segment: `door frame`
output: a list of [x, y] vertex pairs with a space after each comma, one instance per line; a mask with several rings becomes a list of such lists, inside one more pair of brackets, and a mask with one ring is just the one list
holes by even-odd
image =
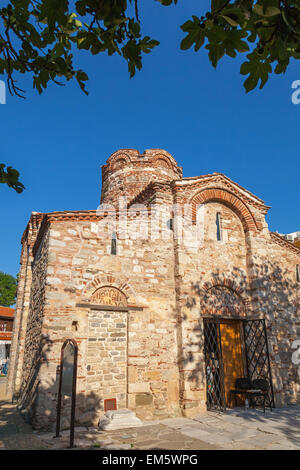
[[[268, 339], [265, 319], [259, 318], [249, 318], [234, 316], [230, 318], [218, 316], [203, 316], [204, 332], [204, 354], [205, 366], [207, 410], [217, 410], [225, 412], [227, 405], [225, 396], [224, 373], [224, 367], [221, 337], [220, 324], [232, 321], [237, 321], [241, 322], [241, 345], [244, 365], [247, 376], [251, 379], [255, 378], [256, 370], [260, 359], [264, 354], [263, 364], [260, 370], [260, 377], [264, 367], [264, 378], [270, 383], [266, 405], [275, 408], [274, 392], [273, 387], [268, 343]], [[208, 323], [215, 324], [217, 335], [217, 339], [213, 342], [218, 349], [219, 375], [220, 377], [219, 396], [215, 403], [211, 403], [211, 397], [207, 386], [208, 382], [208, 368], [210, 367], [206, 341], [206, 335], [205, 331]], [[256, 337], [256, 332], [259, 332], [259, 338]], [[260, 345], [260, 351], [257, 350]], [[258, 351], [258, 357], [255, 356]], [[261, 339], [262, 343], [258, 344]], [[257, 343], [255, 346], [255, 340]]]

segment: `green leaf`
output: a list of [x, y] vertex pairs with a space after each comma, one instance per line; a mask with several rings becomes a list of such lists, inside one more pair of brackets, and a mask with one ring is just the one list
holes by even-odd
[[285, 61], [279, 62], [278, 63], [273, 71], [277, 74], [281, 74], [286, 72], [287, 67], [289, 64], [289, 60]]
[[249, 74], [248, 78], [245, 80], [244, 85], [246, 92], [253, 90], [257, 85], [260, 79], [260, 89], [262, 89], [268, 79], [269, 73], [272, 73], [272, 68], [268, 60], [262, 58], [255, 52], [254, 52], [247, 55], [248, 61], [243, 63], [241, 67], [240, 72], [243, 76]]
[[208, 55], [211, 62], [214, 68], [216, 68], [218, 61], [223, 57], [225, 52], [225, 48], [223, 44], [219, 44], [211, 43], [205, 46], [205, 48], [209, 50], [209, 54]]
[[188, 32], [188, 34], [181, 42], [180, 48], [183, 50], [187, 50], [194, 45], [194, 50], [197, 51], [201, 48], [204, 43], [205, 39], [205, 33], [203, 28], [198, 17], [193, 16], [193, 20], [189, 20], [182, 25], [181, 28], [184, 32]]
[[247, 34], [244, 31], [235, 29], [228, 32], [226, 38], [223, 43], [225, 50], [226, 54], [230, 56], [231, 57], [236, 57], [236, 51], [240, 53], [246, 52], [249, 51], [249, 47], [247, 43], [241, 39]]
[[227, 1], [228, 0], [211, 0], [211, 8], [212, 12], [215, 12], [220, 10], [226, 5]]
[[263, 5], [255, 4], [253, 7], [253, 11], [257, 14], [264, 17], [270, 17], [278, 15], [281, 13], [281, 10], [278, 8], [274, 6], [267, 7], [264, 11]]
[[226, 39], [227, 33], [228, 32], [223, 29], [225, 28], [218, 25], [212, 24], [206, 32], [206, 35], [209, 41], [209, 42], [218, 44], [219, 43], [223, 42]]
[[153, 40], [151, 40], [149, 36], [145, 36], [142, 40], [139, 41], [139, 46], [142, 52], [146, 53], [150, 53], [152, 49], [160, 44], [159, 41]]
[[235, 20], [228, 16], [224, 15], [222, 16], [231, 26], [236, 27], [238, 26], [238, 24]]
[[80, 70], [76, 73], [76, 78], [81, 81], [86, 81], [88, 80], [88, 76], [87, 75], [84, 71]]
[[17, 193], [22, 193], [25, 188], [23, 184], [19, 181], [19, 172], [10, 166], [6, 167], [5, 164], [0, 164], [0, 184], [6, 184], [10, 187], [14, 189]]

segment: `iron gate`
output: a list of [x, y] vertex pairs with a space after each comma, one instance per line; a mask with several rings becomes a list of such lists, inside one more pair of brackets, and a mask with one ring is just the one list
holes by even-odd
[[[226, 320], [221, 318], [204, 318], [204, 346], [205, 366], [207, 397], [207, 409], [225, 411], [226, 405], [224, 379], [224, 366], [223, 361], [220, 324]], [[248, 320], [240, 319], [243, 325], [243, 336], [242, 340], [245, 353], [245, 359], [248, 377], [252, 380], [259, 378], [266, 379], [269, 384], [268, 395], [266, 399], [266, 406], [274, 408], [275, 406], [269, 355], [267, 339], [267, 333], [264, 319]], [[260, 405], [261, 397], [253, 397], [254, 405]]]
[[226, 407], [224, 381], [224, 373], [221, 342], [220, 322], [209, 319], [204, 319], [204, 345], [205, 367], [206, 380], [207, 398], [207, 409], [212, 410], [220, 410], [225, 411]]
[[[255, 320], [243, 320], [244, 340], [246, 361], [248, 377], [252, 380], [260, 378], [268, 380], [269, 386], [268, 393], [266, 399], [266, 406], [273, 408], [275, 407], [270, 362], [267, 338], [266, 324], [264, 319], [259, 319]], [[252, 399], [256, 405], [260, 404], [261, 397], [253, 397]]]

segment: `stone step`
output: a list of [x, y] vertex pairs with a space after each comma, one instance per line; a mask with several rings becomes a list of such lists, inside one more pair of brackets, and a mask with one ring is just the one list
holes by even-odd
[[104, 416], [100, 419], [99, 424], [99, 429], [106, 430], [106, 431], [127, 428], [142, 426], [143, 422], [139, 419], [133, 411], [126, 409], [121, 409], [123, 410], [111, 411], [106, 412]]

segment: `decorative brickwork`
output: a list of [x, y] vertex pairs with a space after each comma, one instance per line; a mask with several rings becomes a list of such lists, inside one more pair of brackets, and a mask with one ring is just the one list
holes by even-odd
[[104, 286], [106, 287], [101, 287], [94, 292], [91, 298], [91, 303], [94, 304], [106, 305], [115, 306], [126, 306], [127, 304], [126, 297], [122, 292], [115, 288], [111, 287], [108, 287]]

